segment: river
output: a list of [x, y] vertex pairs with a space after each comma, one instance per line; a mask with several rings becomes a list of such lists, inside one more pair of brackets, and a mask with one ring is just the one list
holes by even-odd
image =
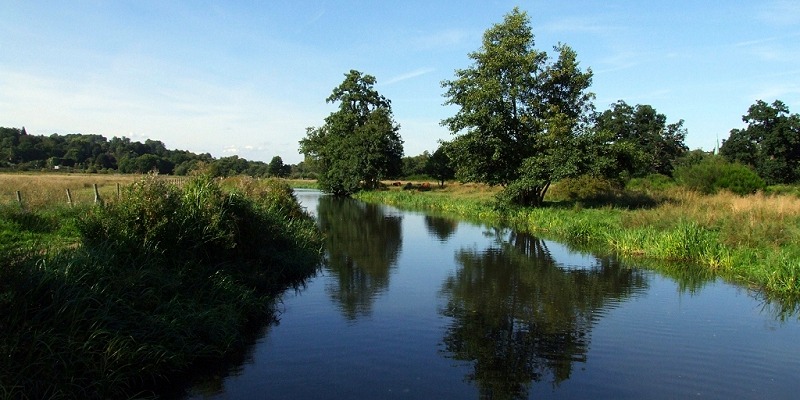
[[191, 388], [190, 399], [523, 399], [527, 398], [678, 399], [693, 397], [717, 399], [788, 399], [797, 397], [800, 386], [800, 318], [762, 300], [756, 293], [698, 273], [677, 273], [670, 276], [624, 264], [614, 258], [573, 250], [563, 244], [508, 230], [322, 195], [317, 191], [297, 190], [297, 196], [327, 234], [328, 261], [303, 289], [287, 291], [281, 299], [279, 323], [267, 327], [241, 363], [222, 376]]

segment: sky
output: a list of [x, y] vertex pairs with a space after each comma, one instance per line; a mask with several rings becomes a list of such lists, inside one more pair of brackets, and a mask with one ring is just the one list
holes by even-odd
[[289, 165], [303, 160], [297, 149], [308, 128], [320, 126], [337, 105], [324, 102], [352, 68], [377, 78], [375, 89], [389, 100], [404, 143], [405, 155], [412, 156], [437, 149], [439, 141], [452, 139], [452, 134], [439, 123], [457, 112], [453, 106], [445, 106], [441, 81], [455, 78], [454, 71], [470, 67], [469, 53], [480, 50], [483, 33], [517, 6], [528, 13], [538, 50], [550, 51], [561, 41], [574, 49], [583, 68], [592, 68], [596, 110], [603, 111], [620, 99], [631, 105], [650, 104], [671, 123], [682, 119], [688, 132], [685, 142], [690, 149], [712, 150], [735, 128], [743, 128], [742, 116], [754, 102], [782, 100], [794, 114], [800, 112], [800, 0], [724, 1], [645, 0], [559, 1], [415, 1], [268, 1], [74, 0], [68, 1], [0, 0], [0, 126], [25, 128], [29, 134], [41, 135], [82, 133], [163, 141], [167, 148], [268, 162], [276, 155]]

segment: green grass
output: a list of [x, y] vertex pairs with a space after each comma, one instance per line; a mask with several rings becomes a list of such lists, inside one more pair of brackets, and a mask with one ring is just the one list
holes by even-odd
[[179, 188], [151, 175], [129, 186], [119, 200], [105, 206], [51, 207], [25, 211], [13, 206], [0, 208], [0, 332], [0, 398], [125, 398], [154, 396], [182, 382], [200, 365], [215, 364], [244, 347], [252, 333], [273, 317], [273, 296], [288, 285], [297, 285], [318, 266], [322, 241], [313, 220], [302, 211], [287, 186], [276, 182], [239, 179], [223, 183], [199, 176]]
[[791, 306], [800, 300], [800, 202], [796, 197], [757, 195], [742, 197], [724, 193], [712, 196], [702, 196], [695, 193], [676, 190], [664, 196], [667, 200], [652, 208], [638, 209], [619, 208], [609, 205], [596, 208], [586, 208], [575, 202], [572, 207], [557, 202], [542, 208], [519, 208], [498, 206], [491, 196], [462, 196], [460, 189], [448, 190], [425, 192], [391, 190], [359, 193], [358, 197], [364, 201], [388, 204], [404, 208], [442, 212], [470, 220], [493, 224], [501, 224], [564, 241], [582, 248], [615, 253], [631, 259], [666, 261], [668, 271], [698, 265], [710, 273], [761, 292], [768, 298]]

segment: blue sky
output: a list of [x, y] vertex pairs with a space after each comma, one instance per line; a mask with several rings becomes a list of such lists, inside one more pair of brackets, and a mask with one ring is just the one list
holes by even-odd
[[454, 108], [444, 106], [440, 81], [454, 78], [453, 70], [470, 66], [469, 53], [480, 49], [482, 33], [516, 6], [529, 13], [538, 50], [549, 50], [560, 41], [576, 49], [581, 65], [593, 69], [597, 110], [605, 110], [615, 101], [652, 105], [670, 121], [685, 120], [688, 147], [711, 150], [734, 129], [744, 126], [740, 118], [756, 100], [783, 100], [794, 114], [800, 111], [800, 0], [732, 1], [397, 1], [136, 1], [74, 0], [70, 1], [0, 0], [0, 126], [25, 127], [30, 134], [88, 133], [163, 141], [168, 148], [268, 161], [277, 154], [287, 163], [299, 163], [298, 144], [308, 126], [319, 126], [335, 106], [324, 101], [351, 68], [377, 77], [377, 90], [391, 101], [408, 156], [435, 150], [439, 140], [452, 137], [438, 122], [456, 113]]

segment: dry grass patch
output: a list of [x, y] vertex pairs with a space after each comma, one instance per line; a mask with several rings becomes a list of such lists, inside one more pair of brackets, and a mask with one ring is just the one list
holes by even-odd
[[800, 222], [800, 198], [787, 195], [770, 196], [761, 193], [743, 197], [725, 191], [714, 195], [702, 195], [692, 191], [682, 190], [675, 190], [668, 196], [671, 200], [654, 209], [634, 211], [625, 215], [622, 223], [628, 227], [643, 227], [647, 226], [662, 229], [671, 228], [683, 222], [694, 222], [705, 228], [719, 233], [721, 242], [726, 245], [736, 247], [743, 246], [752, 247], [767, 246], [771, 247], [780, 246], [797, 241], [800, 237], [798, 229]]
[[[17, 201], [16, 192], [20, 192], [24, 206], [32, 209], [50, 206], [67, 204], [67, 197], [66, 190], [69, 189], [74, 204], [91, 204], [94, 200], [94, 191], [93, 186], [97, 183], [101, 198], [105, 201], [113, 201], [117, 195], [117, 183], [121, 187], [126, 186], [142, 178], [142, 175], [102, 174], [45, 173], [0, 173], [0, 204], [12, 203]], [[160, 179], [175, 179], [175, 177], [165, 177]]]

